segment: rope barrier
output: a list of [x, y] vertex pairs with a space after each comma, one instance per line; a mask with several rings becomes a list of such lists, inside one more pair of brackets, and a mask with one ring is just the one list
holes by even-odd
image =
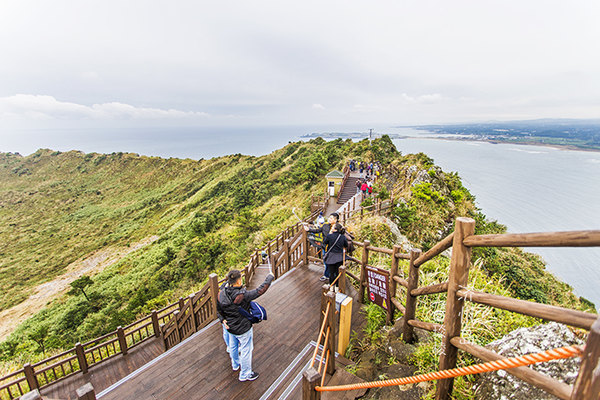
[[529, 365], [536, 363], [567, 358], [573, 357], [582, 354], [582, 349], [578, 346], [568, 346], [542, 352], [515, 357], [464, 367], [440, 371], [409, 377], [378, 381], [336, 386], [318, 386], [314, 389], [321, 392], [328, 391], [344, 391], [369, 388], [394, 386], [410, 384], [434, 380], [450, 378], [461, 376], [512, 368]]
[[[330, 303], [328, 303], [326, 307], [326, 309], [324, 317], [321, 328], [319, 332], [319, 334], [317, 344], [319, 344], [321, 340], [321, 338], [324, 333], [325, 327], [327, 320], [330, 307]], [[313, 367], [317, 356], [319, 347], [317, 346], [316, 346], [312, 357], [310, 366]]]

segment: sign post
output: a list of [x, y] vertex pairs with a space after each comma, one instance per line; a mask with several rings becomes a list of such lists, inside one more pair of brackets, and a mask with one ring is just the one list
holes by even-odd
[[368, 296], [370, 301], [378, 305], [386, 310], [388, 310], [390, 306], [389, 275], [389, 271], [379, 268], [370, 266], [366, 266], [367, 282]]

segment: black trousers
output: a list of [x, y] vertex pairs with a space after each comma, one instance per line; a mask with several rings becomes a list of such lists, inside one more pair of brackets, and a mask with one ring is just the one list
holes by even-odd
[[[339, 273], [339, 268], [343, 263], [343, 261], [339, 261], [341, 262], [330, 264], [328, 262], [327, 266], [329, 270], [329, 281], [330, 285], [335, 281]], [[336, 282], [334, 286], [338, 286], [338, 282]]]

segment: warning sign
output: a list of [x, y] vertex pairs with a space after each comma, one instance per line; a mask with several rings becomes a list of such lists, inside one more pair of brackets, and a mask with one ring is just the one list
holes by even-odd
[[389, 293], [389, 271], [376, 267], [366, 266], [367, 280], [367, 284], [369, 299], [376, 304], [387, 310], [390, 302]]

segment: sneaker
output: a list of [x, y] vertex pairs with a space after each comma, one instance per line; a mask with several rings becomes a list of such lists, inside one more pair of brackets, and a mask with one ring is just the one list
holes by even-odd
[[321, 281], [327, 281], [330, 279], [324, 276], [322, 276], [318, 279]]
[[239, 364], [237, 367], [232, 367], [233, 372], [234, 371], [238, 371], [240, 368]]
[[248, 377], [244, 379], [241, 378], [238, 380], [243, 381], [251, 381], [256, 380], [259, 376], [260, 375], [256, 372], [252, 372]]

